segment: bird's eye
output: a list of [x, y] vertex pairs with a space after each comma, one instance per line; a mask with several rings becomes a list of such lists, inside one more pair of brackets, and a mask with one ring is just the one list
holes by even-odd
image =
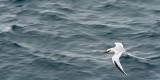
[[105, 53], [108, 53], [112, 50], [106, 50]]
[[110, 52], [112, 50], [107, 50], [107, 52]]

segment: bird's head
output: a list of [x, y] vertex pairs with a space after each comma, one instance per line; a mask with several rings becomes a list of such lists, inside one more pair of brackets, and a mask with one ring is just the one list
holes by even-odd
[[104, 54], [105, 53], [109, 54], [107, 53], [113, 53], [113, 52], [112, 48], [105, 50]]

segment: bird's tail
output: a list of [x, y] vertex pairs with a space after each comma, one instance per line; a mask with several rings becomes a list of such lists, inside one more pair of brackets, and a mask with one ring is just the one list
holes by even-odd
[[132, 53], [126, 52], [127, 54], [128, 55], [135, 58], [140, 59], [145, 59], [146, 61], [146, 58], [142, 58], [131, 54]]

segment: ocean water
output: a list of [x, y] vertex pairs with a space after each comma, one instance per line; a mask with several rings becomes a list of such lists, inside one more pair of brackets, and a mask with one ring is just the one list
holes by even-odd
[[[160, 4], [160, 0], [0, 0], [0, 80], [160, 80]], [[128, 74], [127, 76], [120, 72], [113, 64], [111, 59], [112, 55], [107, 55], [102, 52], [108, 48], [114, 47], [114, 42], [122, 42], [127, 51], [135, 55], [140, 57], [149, 58], [149, 60], [140, 60], [124, 55], [120, 58], [124, 71]]]

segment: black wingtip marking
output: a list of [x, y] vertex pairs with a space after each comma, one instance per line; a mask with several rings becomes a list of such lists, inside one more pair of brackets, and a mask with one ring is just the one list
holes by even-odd
[[114, 62], [115, 66], [123, 73], [125, 74], [120, 68], [114, 60]]

